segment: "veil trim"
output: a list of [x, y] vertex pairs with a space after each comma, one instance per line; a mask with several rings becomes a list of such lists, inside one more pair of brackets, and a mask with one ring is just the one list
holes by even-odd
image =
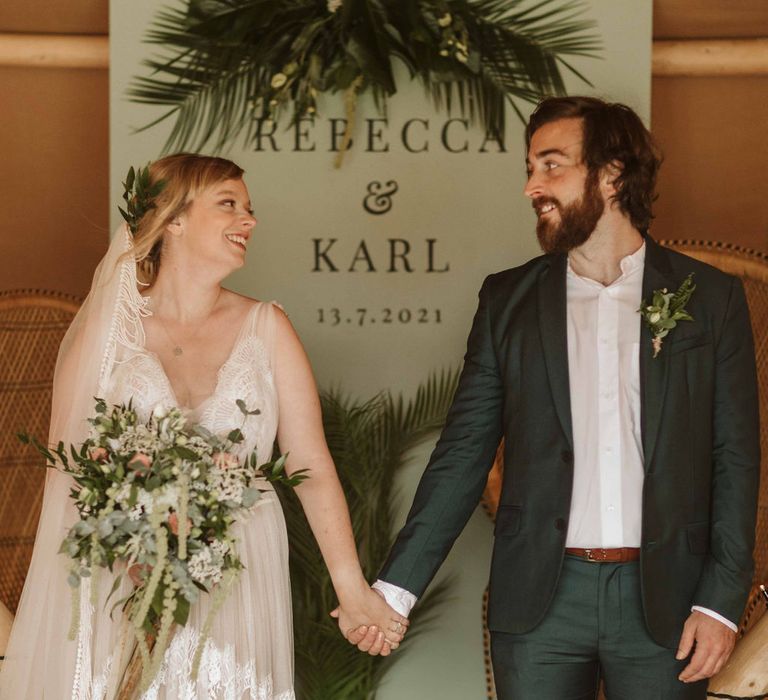
[[[99, 397], [104, 396], [116, 359], [118, 343], [128, 348], [139, 348], [144, 346], [145, 336], [141, 319], [152, 314], [148, 307], [150, 301], [148, 297], [142, 297], [138, 290], [138, 282], [135, 260], [132, 255], [126, 255], [126, 259], [120, 263], [119, 279], [115, 307], [100, 369], [97, 387]], [[124, 254], [133, 251], [132, 237], [127, 226], [123, 226], [123, 234], [125, 243]]]

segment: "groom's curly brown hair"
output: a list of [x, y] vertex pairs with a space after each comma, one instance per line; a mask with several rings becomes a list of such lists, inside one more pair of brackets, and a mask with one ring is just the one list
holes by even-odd
[[647, 231], [653, 218], [652, 205], [657, 196], [655, 192], [656, 180], [662, 157], [657, 145], [637, 114], [627, 106], [619, 103], [609, 103], [594, 97], [576, 96], [546, 98], [539, 103], [529, 120], [525, 133], [527, 151], [534, 133], [545, 124], [562, 119], [577, 118], [582, 120], [583, 129], [582, 158], [590, 174], [597, 174], [602, 168], [617, 163], [620, 171], [615, 181], [617, 192], [615, 199], [621, 211], [626, 214], [637, 229], [643, 232]]

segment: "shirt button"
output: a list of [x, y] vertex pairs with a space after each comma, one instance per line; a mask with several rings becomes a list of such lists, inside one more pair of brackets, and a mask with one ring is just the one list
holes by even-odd
[[554, 523], [555, 529], [559, 531], [564, 531], [566, 527], [566, 523], [564, 519], [562, 518], [557, 518]]
[[561, 458], [563, 462], [568, 464], [573, 462], [574, 456], [572, 451], [568, 450], [564, 450], [561, 454]]
[[608, 505], [606, 509], [609, 512], [614, 512], [615, 510], [615, 506], [613, 505]]

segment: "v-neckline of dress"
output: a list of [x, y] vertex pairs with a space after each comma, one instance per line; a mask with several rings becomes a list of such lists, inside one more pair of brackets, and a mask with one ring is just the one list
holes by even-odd
[[175, 406], [186, 412], [193, 413], [198, 413], [202, 407], [218, 394], [224, 369], [232, 360], [236, 352], [244, 339], [246, 329], [249, 325], [253, 314], [261, 302], [255, 302], [247, 312], [228, 355], [217, 371], [213, 392], [194, 406], [187, 406], [181, 404], [160, 357], [157, 353], [148, 349], [144, 343], [141, 351], [153, 360], [159, 369], [166, 386], [168, 394]]

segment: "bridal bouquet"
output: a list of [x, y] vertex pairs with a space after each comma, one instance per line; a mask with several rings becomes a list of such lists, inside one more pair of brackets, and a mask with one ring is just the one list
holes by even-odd
[[[135, 583], [129, 595], [113, 605], [122, 606], [131, 621], [138, 648], [130, 665], [141, 670], [141, 693], [157, 674], [174, 625], [185, 625], [191, 606], [203, 591], [214, 597], [198, 644], [193, 676], [196, 672], [212, 619], [243, 566], [232, 531], [234, 520], [260, 498], [259, 482], [276, 480], [293, 487], [307, 477], [303, 469], [288, 476], [284, 470], [285, 457], [258, 466], [255, 452], [240, 460], [234, 452], [245, 436], [237, 427], [222, 439], [198, 425], [191, 424], [180, 409], [157, 407], [147, 421], [141, 421], [131, 404], [110, 406], [97, 398], [89, 435], [82, 445], [66, 449], [62, 441], [52, 451], [26, 434], [18, 436], [23, 442], [33, 444], [50, 464], [73, 477], [71, 495], [80, 517], [63, 540], [60, 550], [72, 560], [69, 582], [73, 588], [73, 613], [70, 637], [75, 638], [79, 618], [80, 586], [83, 579], [90, 578], [93, 597], [100, 568], [119, 571], [108, 597], [118, 590], [125, 575]], [[240, 401], [236, 402], [244, 417], [259, 414]]]

